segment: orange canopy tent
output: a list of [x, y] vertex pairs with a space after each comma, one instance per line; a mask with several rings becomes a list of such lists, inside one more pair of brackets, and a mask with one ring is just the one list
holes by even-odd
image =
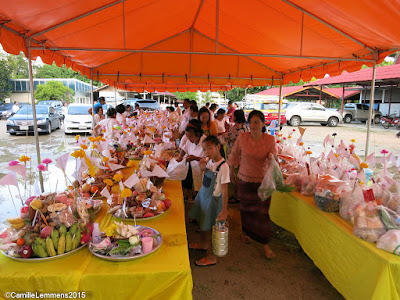
[[236, 86], [276, 84], [310, 80], [313, 76], [319, 79], [326, 74], [337, 75], [343, 70], [352, 71], [358, 70], [363, 64], [372, 65], [374, 61], [380, 62], [389, 53], [400, 48], [400, 32], [396, 29], [400, 23], [400, 5], [399, 1], [341, 0], [244, 0], [141, 0], [87, 0], [83, 1], [69, 0], [20, 0], [15, 1], [3, 1], [0, 10], [0, 42], [6, 51], [14, 54], [31, 49], [32, 59], [39, 55], [45, 63], [64, 64], [94, 79], [132, 90], [208, 90], [229, 89]]

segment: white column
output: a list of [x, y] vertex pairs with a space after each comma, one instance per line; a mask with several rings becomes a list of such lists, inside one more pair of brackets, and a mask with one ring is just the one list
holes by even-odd
[[279, 100], [278, 117], [278, 129], [277, 127], [278, 132], [280, 131], [281, 119], [281, 114], [282, 100], [282, 96], [283, 80], [283, 76], [280, 82], [279, 93]]
[[367, 123], [367, 136], [365, 149], [365, 153], [364, 162], [365, 160], [369, 154], [369, 146], [370, 132], [370, 128], [372, 119], [372, 115], [374, 103], [375, 82], [376, 74], [376, 62], [374, 62], [373, 65], [372, 80], [371, 85], [370, 100], [369, 115]]

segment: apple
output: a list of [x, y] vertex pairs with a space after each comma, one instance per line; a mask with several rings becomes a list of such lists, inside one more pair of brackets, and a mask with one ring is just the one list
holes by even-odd
[[29, 245], [25, 245], [23, 246], [19, 249], [18, 254], [23, 258], [28, 258], [32, 256], [33, 250], [32, 252], [32, 247]]
[[41, 230], [40, 235], [40, 237], [45, 239], [46, 238], [51, 235], [53, 229], [54, 228], [50, 226], [46, 226]]
[[163, 202], [164, 204], [167, 209], [172, 205], [172, 201], [169, 199], [164, 199]]

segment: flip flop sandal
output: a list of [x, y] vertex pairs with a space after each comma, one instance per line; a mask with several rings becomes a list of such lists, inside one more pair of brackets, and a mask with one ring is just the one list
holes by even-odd
[[204, 252], [208, 250], [209, 249], [200, 248], [200, 247], [198, 243], [193, 243], [189, 245], [189, 250], [199, 251], [203, 251]]
[[215, 263], [210, 262], [206, 257], [203, 258], [195, 262], [195, 265], [200, 267], [204, 267], [216, 265], [216, 261]]

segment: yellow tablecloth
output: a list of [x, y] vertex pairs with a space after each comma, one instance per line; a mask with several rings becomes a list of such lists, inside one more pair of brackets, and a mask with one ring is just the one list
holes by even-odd
[[[41, 292], [46, 293], [55, 292], [84, 291], [87, 295], [85, 299], [192, 299], [192, 280], [189, 260], [184, 217], [184, 207], [180, 182], [166, 180], [164, 186], [165, 195], [172, 200], [173, 204], [165, 214], [156, 219], [136, 223], [151, 227], [159, 231], [163, 238], [163, 242], [158, 251], [140, 259], [128, 262], [111, 262], [102, 260], [90, 254], [86, 247], [77, 253], [65, 258], [53, 261], [38, 263], [30, 263], [14, 261], [0, 254], [0, 297], [3, 297], [5, 292], [17, 291], [22, 292]], [[97, 218], [103, 220], [102, 224], [112, 219], [105, 214], [107, 210], [102, 210]]]
[[352, 224], [344, 220], [336, 213], [324, 212], [316, 208], [313, 198], [303, 196], [297, 193], [275, 193], [272, 197], [270, 212], [271, 221], [295, 234], [303, 249], [334, 287], [347, 299], [361, 300], [372, 299], [400, 299], [400, 257], [376, 248], [376, 244], [366, 242], [352, 234]]

